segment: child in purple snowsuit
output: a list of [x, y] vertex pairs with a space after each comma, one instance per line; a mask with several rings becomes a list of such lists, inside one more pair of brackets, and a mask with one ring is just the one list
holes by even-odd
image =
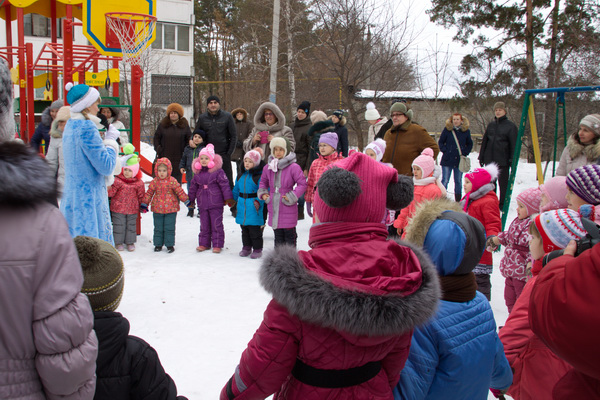
[[298, 219], [298, 199], [306, 192], [307, 184], [302, 169], [296, 162], [295, 153], [291, 152], [291, 147], [287, 139], [280, 137], [271, 139], [270, 146], [272, 154], [269, 158], [268, 163], [264, 168], [257, 195], [268, 204], [269, 224], [274, 230], [276, 247], [285, 244], [296, 246], [296, 227]]
[[226, 203], [230, 208], [234, 204], [232, 192], [226, 175], [222, 168], [223, 162], [222, 158], [214, 152], [214, 147], [211, 143], [200, 151], [200, 156], [191, 163], [194, 176], [190, 184], [189, 191], [190, 204], [193, 205], [196, 199], [199, 213], [200, 221], [199, 246], [195, 249], [200, 252], [210, 249], [212, 241], [213, 253], [220, 253], [224, 245], [223, 207]]

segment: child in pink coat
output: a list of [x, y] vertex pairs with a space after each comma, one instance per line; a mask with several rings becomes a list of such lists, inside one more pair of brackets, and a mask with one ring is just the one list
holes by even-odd
[[445, 197], [446, 191], [440, 181], [441, 169], [435, 166], [433, 149], [427, 148], [412, 162], [414, 189], [414, 198], [410, 205], [401, 211], [394, 223], [394, 227], [398, 229], [398, 234], [402, 236], [404, 229], [408, 223], [409, 219], [414, 215], [417, 205], [426, 200], [432, 199], [440, 197]]
[[520, 295], [527, 281], [527, 266], [530, 257], [529, 248], [529, 226], [532, 222], [531, 217], [538, 212], [540, 207], [541, 195], [539, 188], [531, 188], [524, 191], [517, 196], [517, 216], [511, 223], [507, 231], [501, 232], [496, 236], [491, 236], [487, 242], [487, 247], [494, 251], [501, 245], [506, 246], [505, 252], [499, 266], [501, 274], [505, 279], [504, 299], [510, 314], [516, 301]]
[[137, 233], [136, 224], [140, 206], [143, 200], [145, 193], [145, 186], [141, 179], [141, 175], [138, 156], [132, 152], [135, 150], [133, 145], [128, 143], [124, 147], [125, 156], [121, 158], [122, 173], [116, 176], [112, 185], [108, 187], [108, 197], [112, 198], [110, 207], [113, 229], [116, 250], [124, 251], [124, 243], [129, 251], [134, 251]]
[[529, 322], [529, 308], [531, 296], [538, 275], [542, 268], [542, 260], [545, 254], [552, 251], [565, 248], [570, 240], [577, 240], [586, 235], [578, 213], [568, 209], [561, 209], [542, 213], [533, 219], [529, 231], [532, 238], [529, 244], [531, 255], [534, 260], [534, 264], [532, 269], [533, 277], [527, 282], [506, 323], [499, 332], [499, 336], [504, 346], [505, 354], [513, 371], [513, 383], [507, 393], [516, 400], [526, 400], [553, 399], [553, 390], [557, 384], [572, 368], [569, 364], [555, 355], [532, 331]]

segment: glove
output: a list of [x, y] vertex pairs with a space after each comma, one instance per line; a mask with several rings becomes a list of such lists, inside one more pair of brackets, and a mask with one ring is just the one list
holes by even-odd
[[492, 388], [489, 388], [490, 392], [494, 395], [495, 398], [505, 399], [504, 395], [506, 392], [505, 390], [501, 390]]
[[226, 201], [225, 199], [225, 203], [228, 207], [232, 207], [237, 203], [232, 199], [227, 199]]
[[497, 236], [490, 236], [486, 241], [486, 250], [492, 252], [497, 250], [498, 249], [498, 245], [496, 245], [493, 239]]
[[189, 207], [188, 210], [187, 217], [194, 217], [194, 209], [193, 207]]
[[116, 141], [118, 137], [119, 139], [120, 133], [111, 123], [108, 128], [105, 134], [105, 139], [108, 140], [114, 140]]
[[145, 213], [148, 212], [148, 205], [144, 203], [141, 203], [140, 206], [140, 211], [141, 213]]
[[254, 202], [253, 203], [256, 210], [258, 212], [260, 208], [260, 202], [258, 200], [254, 200]]
[[306, 202], [306, 211], [309, 217], [313, 218], [312, 207], [312, 203], [310, 202]]
[[190, 201], [189, 199], [184, 202], [184, 203], [186, 207], [189, 207], [190, 205]]

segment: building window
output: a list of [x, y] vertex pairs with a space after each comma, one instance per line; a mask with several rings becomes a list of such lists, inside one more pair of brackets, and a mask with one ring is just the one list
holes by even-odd
[[157, 49], [174, 50], [178, 51], [189, 52], [189, 25], [184, 25], [161, 23], [156, 23], [156, 36], [155, 40], [152, 44], [152, 48]]
[[191, 77], [187, 76], [157, 75], [153, 74], [151, 78], [151, 96], [153, 104], [163, 104], [178, 103], [184, 105], [191, 105], [191, 95], [192, 81]]
[[[52, 27], [51, 20], [48, 18], [38, 14], [24, 14], [24, 33], [26, 36], [47, 37], [51, 37], [51, 29]], [[57, 37], [60, 38], [62, 37], [62, 18], [56, 21], [57, 33]]]

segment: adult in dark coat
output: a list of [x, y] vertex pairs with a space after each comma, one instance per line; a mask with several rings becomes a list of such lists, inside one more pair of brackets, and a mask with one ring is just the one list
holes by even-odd
[[492, 162], [497, 164], [499, 169], [498, 182], [500, 187], [499, 206], [502, 211], [508, 185], [508, 180], [515, 150], [518, 131], [516, 125], [506, 117], [506, 108], [504, 102], [497, 102], [494, 106], [495, 119], [489, 123], [483, 136], [479, 157], [479, 162], [482, 167]]
[[[172, 165], [179, 166], [184, 150], [189, 143], [191, 136], [191, 130], [187, 120], [183, 115], [184, 111], [182, 106], [176, 103], [172, 103], [167, 108], [167, 115], [160, 123], [154, 135], [153, 141], [157, 159], [165, 157], [170, 161]], [[181, 184], [182, 179], [182, 175], [179, 169], [174, 168], [171, 175]]]
[[343, 114], [343, 110], [335, 110], [331, 118], [335, 125], [334, 130], [338, 136], [338, 146], [336, 150], [337, 152], [342, 154], [344, 157], [348, 157], [349, 146], [348, 139], [348, 131], [346, 127], [347, 119]]
[[249, 136], [251, 132], [253, 127], [253, 123], [248, 119], [248, 115], [247, 111], [243, 108], [235, 108], [231, 113], [235, 121], [235, 126], [237, 134], [237, 138], [236, 142], [235, 149], [231, 157], [231, 160], [236, 162], [237, 166], [237, 174], [239, 175], [241, 170], [241, 166], [243, 162], [243, 157], [245, 153], [243, 147], [243, 143], [245, 139]]
[[[455, 201], [458, 202], [462, 199], [462, 172], [458, 169], [461, 155], [468, 156], [472, 150], [473, 142], [470, 134], [469, 123], [468, 119], [460, 113], [454, 113], [446, 122], [445, 127], [442, 132], [438, 143], [440, 150], [443, 154], [440, 164], [442, 167], [442, 183], [446, 189], [452, 173], [454, 176], [454, 193]], [[460, 146], [460, 150], [457, 146], [454, 136], [455, 134]]]
[[325, 113], [318, 110], [316, 110], [311, 113], [310, 118], [312, 125], [309, 129], [307, 134], [307, 138], [309, 145], [309, 152], [306, 170], [309, 170], [311, 165], [314, 160], [318, 159], [320, 153], [318, 146], [321, 134], [328, 132], [334, 132], [335, 125], [332, 120], [328, 119]]
[[[309, 153], [309, 147], [308, 132], [311, 127], [311, 122], [308, 116], [310, 109], [310, 102], [306, 101], [302, 101], [298, 107], [296, 117], [291, 126], [295, 142], [296, 163], [301, 167], [304, 173], [307, 177], [310, 166]], [[298, 219], [300, 220], [304, 219], [304, 210], [305, 198], [304, 200], [304, 193], [298, 200]]]
[[51, 124], [55, 118], [58, 111], [64, 104], [62, 100], [56, 100], [48, 107], [43, 111], [40, 124], [36, 128], [33, 135], [30, 140], [30, 146], [38, 152], [43, 140], [45, 142], [44, 149], [44, 154], [46, 154], [48, 150], [50, 141], [51, 140], [50, 133]]
[[232, 175], [231, 157], [236, 147], [237, 137], [237, 133], [234, 119], [230, 113], [221, 109], [220, 100], [217, 96], [213, 95], [207, 98], [207, 111], [200, 115], [196, 124], [195, 131], [203, 130], [205, 133], [203, 137], [205, 144], [213, 144], [215, 153], [220, 155], [223, 161], [223, 169], [228, 179], [231, 188], [233, 188], [234, 183]]

